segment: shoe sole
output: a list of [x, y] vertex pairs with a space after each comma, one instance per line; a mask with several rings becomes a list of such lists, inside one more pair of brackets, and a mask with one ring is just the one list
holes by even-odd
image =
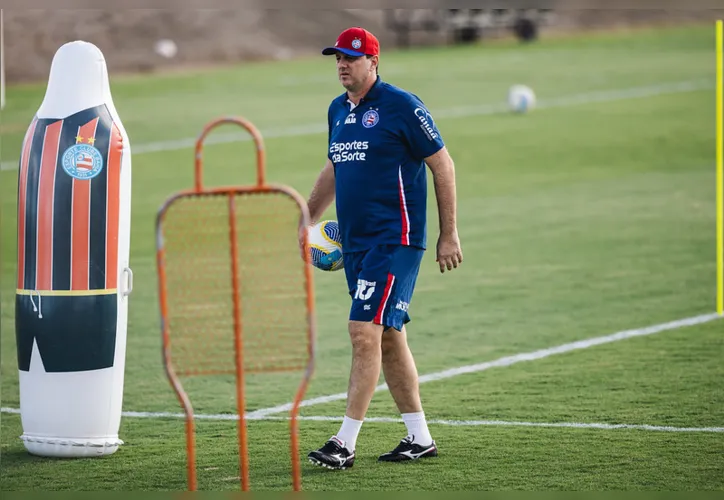
[[337, 467], [326, 464], [312, 457], [308, 457], [309, 462], [315, 465], [332, 470], [345, 470], [351, 467], [352, 466], [346, 467], [348, 466], [339, 466]]

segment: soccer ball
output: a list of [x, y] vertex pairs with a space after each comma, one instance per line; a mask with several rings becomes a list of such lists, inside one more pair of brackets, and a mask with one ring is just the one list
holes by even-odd
[[516, 113], [524, 113], [535, 107], [536, 99], [534, 92], [530, 87], [523, 85], [514, 85], [509, 89], [508, 96], [508, 103], [510, 110]]
[[332, 220], [325, 220], [313, 225], [308, 228], [308, 239], [310, 250], [311, 263], [316, 267], [324, 271], [336, 271], [343, 268], [343, 255], [341, 241], [341, 235], [338, 223]]

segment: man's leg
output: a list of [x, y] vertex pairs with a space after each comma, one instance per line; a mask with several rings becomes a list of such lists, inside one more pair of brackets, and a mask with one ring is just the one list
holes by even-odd
[[351, 467], [354, 462], [356, 443], [361, 427], [379, 379], [382, 358], [381, 341], [383, 326], [369, 322], [359, 321], [349, 321], [349, 333], [352, 346], [352, 363], [348, 387], [347, 408], [343, 422], [338, 432], [319, 450], [310, 453], [309, 458], [315, 464], [335, 469], [341, 469]]
[[363, 420], [372, 398], [379, 379], [381, 369], [382, 355], [381, 340], [384, 326], [368, 322], [349, 321], [349, 332], [352, 345], [352, 364], [348, 388], [347, 407], [346, 416], [359, 421]]
[[344, 442], [348, 450], [352, 452], [356, 449], [356, 442], [365, 416], [377, 385], [381, 369], [381, 341], [383, 326], [372, 323], [357, 321], [349, 321], [349, 331], [352, 348], [352, 363], [348, 387], [347, 406], [345, 417], [336, 437]]
[[430, 447], [433, 441], [428, 428], [420, 400], [418, 374], [412, 354], [407, 343], [405, 326], [401, 331], [389, 327], [382, 336], [382, 364], [386, 381], [392, 396], [402, 416], [408, 431], [408, 436], [414, 444], [424, 447]]
[[401, 332], [393, 328], [387, 328], [382, 336], [382, 365], [386, 382], [389, 387], [390, 392], [401, 414], [421, 412], [422, 408], [419, 394], [418, 375], [414, 360], [406, 339], [406, 330], [403, 325]]

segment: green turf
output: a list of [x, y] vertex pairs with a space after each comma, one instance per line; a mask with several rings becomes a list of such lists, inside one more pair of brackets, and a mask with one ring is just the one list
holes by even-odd
[[[461, 270], [441, 276], [433, 259], [437, 220], [431, 183], [429, 205], [430, 239], [411, 309], [410, 343], [422, 374], [711, 312], [715, 301], [713, 28], [706, 26], [546, 40], [527, 46], [505, 43], [459, 48], [428, 48], [385, 54], [381, 76], [420, 95], [428, 104], [456, 162], [460, 234], [466, 259]], [[353, 470], [336, 474], [303, 465], [305, 489], [723, 489], [724, 434], [591, 429], [431, 426], [442, 452], [438, 460], [390, 468], [374, 461], [404, 435], [403, 424], [366, 423], [359, 440], [359, 459]], [[421, 386], [429, 419], [633, 424], [687, 427], [724, 427], [722, 322], [715, 322], [425, 384]], [[269, 179], [292, 186], [306, 197], [325, 158], [325, 133], [273, 138], [274, 131], [325, 123], [328, 101], [341, 92], [330, 60], [320, 58], [280, 63], [253, 63], [198, 73], [111, 78], [114, 100], [134, 147], [158, 141], [194, 137], [208, 120], [224, 114], [244, 114], [266, 132]], [[131, 254], [135, 285], [130, 301], [124, 410], [179, 412], [161, 364], [153, 223], [156, 211], [169, 194], [192, 184], [193, 151], [188, 149], [134, 155]], [[119, 434], [126, 443], [115, 455], [99, 460], [53, 460], [29, 457], [18, 438], [22, 432], [19, 415], [2, 414], [0, 473], [4, 489], [184, 489], [183, 427], [179, 420], [124, 418]], [[349, 304], [342, 273], [314, 272], [318, 319], [318, 361], [307, 397], [345, 392], [351, 360], [345, 322]], [[19, 407], [14, 331], [16, 173], [0, 172], [2, 277], [1, 406]], [[503, 113], [452, 117], [449, 111], [502, 103], [509, 84], [529, 83], [541, 99], [684, 82], [704, 82], [698, 90], [541, 109], [523, 117]], [[202, 489], [232, 489], [238, 486], [233, 422], [202, 422], [199, 427], [199, 475]], [[289, 488], [284, 422], [250, 423], [254, 488]], [[2, 161], [17, 159], [23, 133], [45, 93], [42, 85], [10, 86], [2, 119]], [[253, 181], [253, 150], [248, 142], [207, 147], [207, 184], [247, 183]], [[199, 413], [232, 413], [235, 407], [231, 379], [201, 378], [185, 381]], [[247, 404], [253, 410], [288, 402], [300, 377], [295, 374], [251, 376]], [[318, 446], [337, 429], [338, 422], [302, 422], [302, 452]], [[376, 394], [369, 416], [396, 417], [389, 394]], [[303, 415], [342, 416], [344, 401], [304, 408]]]

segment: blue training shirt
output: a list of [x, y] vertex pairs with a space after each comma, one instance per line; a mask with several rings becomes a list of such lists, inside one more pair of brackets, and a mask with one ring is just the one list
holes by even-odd
[[332, 101], [328, 110], [329, 142], [328, 157], [335, 167], [336, 208], [344, 252], [363, 251], [380, 244], [397, 244], [426, 248], [427, 178], [424, 159], [440, 150], [445, 145], [428, 110], [417, 96], [385, 82], [378, 76], [375, 84], [356, 107], [349, 100], [346, 92]]

